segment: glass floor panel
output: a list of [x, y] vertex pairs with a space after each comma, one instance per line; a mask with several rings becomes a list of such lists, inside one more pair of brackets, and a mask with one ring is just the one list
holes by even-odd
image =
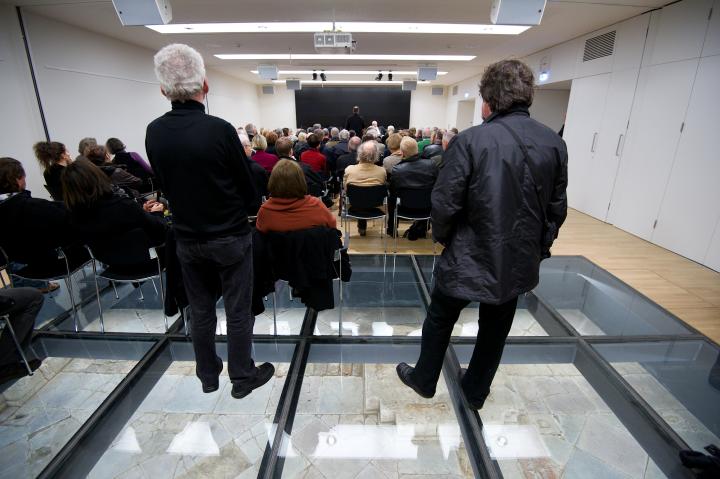
[[93, 340], [57, 340], [43, 339], [34, 343], [33, 348], [44, 359], [41, 366], [33, 375], [22, 378], [11, 384], [2, 384], [0, 398], [0, 478], [36, 477], [152, 346], [152, 342]]
[[[379, 478], [394, 477], [472, 478], [473, 474], [460, 430], [444, 381], [440, 381], [434, 399], [423, 399], [402, 384], [395, 373], [396, 358], [382, 353], [383, 349], [371, 351], [367, 348], [314, 345], [310, 352], [283, 469], [283, 478]], [[417, 355], [417, 349], [411, 348], [405, 360]]]
[[[152, 478], [207, 477], [256, 477], [266, 447], [275, 430], [273, 422], [283, 388], [294, 346], [290, 345], [255, 345], [256, 360], [259, 364], [265, 361], [272, 361], [276, 369], [274, 377], [266, 384], [243, 399], [235, 399], [230, 395], [231, 385], [227, 375], [227, 362], [223, 363], [219, 390], [209, 394], [202, 393], [200, 380], [195, 376], [195, 365], [191, 343], [172, 343], [172, 353], [174, 360], [91, 471], [88, 478], [148, 477]], [[226, 360], [226, 346], [218, 343], [218, 354]]]
[[340, 315], [339, 286], [338, 281], [334, 282], [335, 294], [335, 309], [322, 311], [318, 315], [315, 331], [315, 335], [338, 335], [340, 330], [340, 320], [342, 319], [342, 334], [349, 336], [420, 336], [425, 311], [420, 288], [414, 273], [410, 257], [397, 255], [351, 255], [352, 271], [351, 281], [343, 284], [342, 318]]
[[[479, 412], [483, 425], [483, 436], [493, 458], [497, 460], [505, 478], [554, 477], [569, 479], [602, 478], [659, 478], [666, 477], [575, 366], [572, 362], [573, 350], [566, 347], [546, 346], [541, 353], [544, 357], [537, 357], [537, 348], [508, 344], [484, 407]], [[472, 346], [454, 346], [464, 368], [472, 353]], [[526, 355], [535, 357], [533, 363], [523, 364]]]
[[582, 257], [558, 256], [541, 262], [540, 283], [533, 293], [548, 303], [581, 335], [678, 335], [691, 334], [690, 330], [671, 314], [593, 263]]
[[694, 450], [701, 451], [709, 444], [720, 445], [720, 349], [704, 341], [668, 341], [651, 343], [596, 344], [592, 345], [686, 443]]

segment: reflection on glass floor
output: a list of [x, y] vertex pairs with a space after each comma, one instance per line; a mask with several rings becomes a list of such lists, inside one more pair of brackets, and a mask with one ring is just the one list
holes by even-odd
[[130, 371], [153, 343], [102, 341], [37, 341], [33, 348], [40, 354], [49, 354], [34, 375], [22, 378], [10, 385], [4, 384], [0, 398], [0, 478], [34, 477], [41, 471]]
[[[518, 303], [509, 336], [548, 336], [548, 334], [539, 323], [527, 306], [525, 296], [521, 295], [518, 299]], [[478, 323], [479, 317], [478, 303], [470, 303], [461, 313], [458, 321], [453, 330], [453, 336], [470, 337], [477, 337], [479, 327]]]
[[225, 363], [218, 392], [207, 394], [202, 393], [200, 382], [195, 375], [195, 361], [174, 361], [139, 407], [126, 426], [94, 467], [89, 477], [98, 478], [133, 477], [162, 478], [189, 477], [255, 477], [270, 434], [274, 432], [272, 424], [287, 372], [288, 363], [275, 363], [276, 375], [271, 381], [242, 400], [233, 399], [230, 394], [231, 385], [227, 376], [227, 363]]
[[720, 445], [720, 350], [704, 341], [681, 341], [675, 342], [608, 344], [594, 345], [598, 351], [661, 417], [674, 430], [694, 449], [701, 451], [709, 444]]
[[474, 477], [444, 381], [439, 384], [434, 399], [422, 399], [399, 382], [394, 364], [344, 363], [309, 363], [306, 370], [282, 477], [291, 478], [310, 477], [331, 478]]
[[682, 323], [669, 313], [591, 262], [581, 257], [560, 257], [549, 258], [541, 264], [540, 284], [533, 292], [540, 298], [545, 300], [561, 314], [580, 335], [681, 335], [691, 333]]
[[[420, 289], [413, 271], [412, 263], [408, 256], [380, 255], [370, 256], [351, 256], [353, 272], [351, 282], [343, 284], [342, 321], [342, 334], [349, 336], [420, 336], [425, 313]], [[339, 285], [335, 281], [335, 309], [319, 312], [315, 330], [315, 335], [338, 335], [340, 330], [340, 316]]]

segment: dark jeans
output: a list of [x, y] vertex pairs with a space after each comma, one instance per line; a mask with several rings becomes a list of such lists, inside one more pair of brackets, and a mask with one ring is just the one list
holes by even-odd
[[204, 241], [177, 240], [177, 254], [182, 267], [182, 275], [190, 306], [191, 334], [196, 360], [196, 373], [203, 383], [210, 384], [217, 382], [222, 360], [217, 356], [215, 347], [217, 284], [221, 285], [227, 321], [228, 372], [233, 384], [243, 384], [254, 379], [257, 372], [251, 353], [254, 318], [251, 311], [253, 275], [251, 235], [233, 236]]
[[[476, 343], [470, 363], [462, 382], [462, 387], [468, 399], [481, 405], [489, 394], [492, 381], [499, 365], [506, 339], [511, 327], [517, 304], [517, 297], [500, 305], [480, 303], [479, 310], [479, 328]], [[430, 305], [423, 325], [421, 354], [415, 368], [413, 378], [423, 391], [434, 392], [441, 372], [444, 356], [450, 340], [453, 328], [459, 317], [460, 312], [471, 302], [445, 295], [436, 288], [432, 292]]]
[[[42, 306], [44, 299], [42, 294], [36, 288], [10, 288], [8, 289], [0, 289], [0, 297], [9, 298], [14, 301], [14, 305], [8, 309], [1, 309], [0, 314], [8, 314], [18, 340], [23, 349], [27, 349], [30, 343], [36, 317]], [[20, 356], [9, 331], [4, 330], [0, 336], [0, 368], [13, 364], [21, 360]]]

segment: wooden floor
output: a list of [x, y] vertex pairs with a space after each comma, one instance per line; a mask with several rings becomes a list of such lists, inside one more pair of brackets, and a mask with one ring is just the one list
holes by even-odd
[[[627, 283], [715, 341], [720, 343], [720, 274], [708, 268], [577, 211], [571, 210], [552, 251], [553, 255], [582, 255]], [[379, 237], [380, 221], [369, 224], [367, 237], [359, 237], [354, 223], [351, 228], [351, 253], [383, 253], [383, 244]], [[398, 252], [408, 254], [432, 254], [432, 244], [430, 240], [420, 240], [413, 242], [400, 238]], [[393, 239], [388, 238], [388, 252], [393, 252]], [[400, 231], [404, 231], [408, 224], [401, 224]]]

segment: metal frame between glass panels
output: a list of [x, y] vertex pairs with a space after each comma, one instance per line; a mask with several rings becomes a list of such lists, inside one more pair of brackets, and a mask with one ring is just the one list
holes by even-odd
[[[681, 465], [677, 452], [690, 448], [680, 437], [595, 349], [594, 345], [613, 343], [638, 343], [704, 341], [710, 344], [715, 344], [695, 329], [685, 325], [691, 334], [655, 336], [582, 336], [542, 298], [531, 292], [524, 297], [528, 308], [549, 336], [509, 337], [504, 358], [521, 355], [526, 363], [546, 360], [551, 351], [559, 351], [576, 367], [665, 475], [672, 478], [690, 478], [694, 475]], [[173, 351], [173, 346], [188, 345], [189, 339], [182, 330], [184, 322], [180, 316], [166, 334], [71, 332], [40, 330], [35, 333], [34, 344], [84, 342], [91, 345], [96, 341], [153, 341], [152, 347], [68, 441], [39, 475], [43, 478], [60, 477], [74, 478], [86, 476], [177, 356]], [[391, 337], [361, 336], [314, 336], [318, 312], [307, 308], [300, 334], [283, 336], [254, 335], [255, 349], [282, 345], [293, 350], [289, 370], [273, 420], [273, 429], [261, 462], [258, 478], [279, 478], [282, 474], [286, 453], [311, 348], [315, 345], [335, 345], [348, 348], [365, 348], [368, 354], [395, 347], [419, 349], [421, 338], [416, 336]], [[453, 337], [445, 358], [443, 374], [474, 474], [480, 478], [503, 478], [498, 462], [494, 460], [483, 438], [483, 424], [479, 414], [466, 404], [459, 380], [461, 359], [467, 357], [476, 339], [468, 337]], [[412, 269], [425, 309], [430, 301], [429, 279], [422, 270], [415, 256], [411, 255]], [[219, 350], [225, 350], [226, 336], [217, 336]], [[53, 324], [68, 316], [64, 312]]]

